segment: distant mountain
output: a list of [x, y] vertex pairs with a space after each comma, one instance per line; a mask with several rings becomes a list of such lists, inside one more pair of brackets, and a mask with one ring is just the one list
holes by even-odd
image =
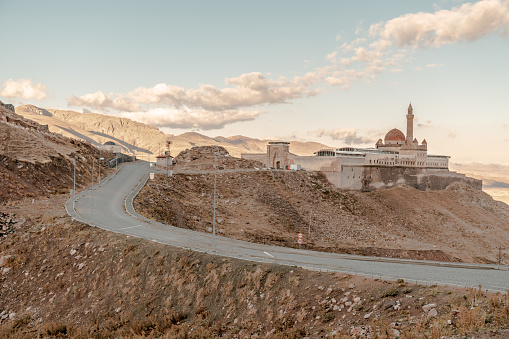
[[[123, 147], [123, 152], [131, 153], [134, 149], [137, 155], [143, 157], [148, 156], [153, 159], [157, 155], [164, 152], [166, 145], [166, 140], [171, 140], [171, 154], [175, 156], [182, 151], [197, 146], [210, 146], [215, 145], [225, 147], [232, 156], [240, 157], [241, 153], [254, 153], [265, 152], [268, 140], [261, 140], [238, 135], [230, 137], [217, 137], [213, 138], [194, 132], [188, 132], [178, 135], [167, 135], [155, 127], [151, 126], [128, 119], [93, 113], [81, 113], [73, 111], [41, 108], [31, 105], [23, 105], [15, 108], [16, 113], [43, 125], [47, 125], [50, 131], [69, 137], [85, 140], [97, 146], [110, 140]], [[291, 141], [291, 152], [298, 155], [311, 155], [317, 150], [331, 147], [315, 142], [307, 142]]]

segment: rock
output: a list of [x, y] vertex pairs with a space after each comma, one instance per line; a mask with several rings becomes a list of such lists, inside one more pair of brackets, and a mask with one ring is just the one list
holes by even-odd
[[427, 304], [423, 306], [422, 307], [422, 308], [424, 312], [428, 312], [431, 309], [436, 308], [437, 305], [433, 303], [431, 304]]
[[388, 302], [384, 305], [384, 309], [386, 310], [390, 310], [388, 309], [392, 308], [398, 304], [394, 301], [392, 300]]
[[437, 317], [438, 315], [438, 313], [434, 307], [433, 309], [429, 310], [428, 315], [428, 317]]
[[351, 283], [349, 286], [350, 290], [351, 289], [355, 288], [355, 284]]
[[207, 230], [210, 234], [213, 230], [212, 227], [208, 227]]
[[364, 315], [364, 319], [368, 319], [371, 315], [373, 313], [368, 313]]
[[361, 302], [361, 298], [359, 297], [355, 297], [357, 298], [354, 298], [353, 302], [354, 300], [354, 303], [360, 303]]
[[8, 259], [12, 256], [10, 255], [4, 255], [6, 256], [1, 256], [0, 259], [0, 267], [4, 267], [7, 263]]
[[391, 329], [391, 331], [390, 331], [393, 336], [395, 337], [399, 337], [400, 335], [400, 331], [396, 329]]
[[347, 306], [351, 306], [352, 304], [353, 303], [349, 301], [344, 304]]

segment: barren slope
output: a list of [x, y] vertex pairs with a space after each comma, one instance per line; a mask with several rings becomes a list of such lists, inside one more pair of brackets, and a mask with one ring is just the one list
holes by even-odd
[[76, 162], [77, 186], [90, 182], [92, 157], [99, 158], [97, 150], [88, 144], [53, 134], [37, 123], [22, 117], [0, 106], [0, 203], [8, 200], [58, 193], [69, 193], [69, 189], [73, 187], [73, 158], [76, 157]]
[[[367, 193], [352, 191], [342, 191], [335, 188], [320, 173], [283, 171], [218, 172], [217, 187], [217, 228], [219, 233], [237, 239], [297, 247], [297, 233], [304, 233], [304, 246], [320, 250], [383, 256], [450, 261], [459, 260], [469, 262], [497, 262], [498, 246], [504, 247], [509, 241], [509, 206], [494, 200], [487, 194], [462, 184], [453, 184], [447, 190], [423, 192], [410, 188], [398, 188]], [[212, 227], [213, 173], [176, 174], [171, 178], [160, 176], [145, 187], [135, 201], [135, 207], [149, 217], [180, 227], [210, 232]], [[209, 155], [192, 150], [177, 157], [176, 169], [195, 170], [212, 170], [213, 154], [218, 151], [210, 148]], [[257, 164], [230, 157], [218, 160], [219, 168], [256, 168]], [[509, 257], [505, 251], [501, 262], [508, 263]]]
[[353, 338], [377, 337], [381, 338], [408, 337], [438, 338], [455, 334], [470, 334], [482, 328], [489, 330], [490, 338], [502, 338], [509, 333], [498, 328], [509, 326], [509, 298], [505, 296], [448, 287], [422, 286], [399, 282], [378, 281], [341, 274], [322, 273], [271, 264], [260, 264], [199, 253], [100, 230], [74, 222], [64, 213], [62, 196], [48, 200], [40, 200], [35, 203], [17, 203], [9, 207], [0, 206], [0, 225], [8, 227], [8, 234], [0, 238], [0, 338], [243, 338], [247, 337], [280, 338]]

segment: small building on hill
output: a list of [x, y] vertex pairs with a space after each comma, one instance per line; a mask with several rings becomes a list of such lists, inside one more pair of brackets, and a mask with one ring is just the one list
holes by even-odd
[[166, 154], [164, 155], [158, 155], [156, 158], [156, 165], [159, 166], [164, 167], [171, 166], [172, 164], [172, 157]]
[[242, 158], [262, 162], [267, 168], [280, 169], [291, 169], [293, 165], [300, 165], [303, 170], [323, 172], [330, 182], [339, 188], [368, 191], [406, 185], [422, 190], [433, 190], [444, 189], [451, 183], [457, 181], [463, 181], [478, 189], [482, 189], [482, 181], [477, 179], [469, 178], [462, 174], [448, 170], [450, 156], [428, 154], [428, 145], [425, 138], [420, 144], [413, 134], [413, 109], [410, 104], [406, 117], [407, 123], [407, 131], [406, 135], [398, 129], [392, 129], [385, 136], [383, 140], [379, 139], [373, 148], [362, 148], [346, 147], [335, 149], [324, 149], [316, 151], [313, 156], [298, 156], [290, 152], [290, 142], [272, 141], [267, 144], [267, 153], [247, 154], [242, 154]]
[[121, 153], [122, 151], [122, 146], [116, 144], [116, 143], [112, 141], [108, 141], [98, 147], [101, 151], [102, 150], [114, 153]]

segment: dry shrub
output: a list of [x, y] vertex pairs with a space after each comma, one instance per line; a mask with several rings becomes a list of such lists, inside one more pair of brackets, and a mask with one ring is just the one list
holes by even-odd
[[68, 330], [69, 330], [66, 324], [58, 322], [52, 322], [44, 326], [44, 327], [42, 332], [46, 335], [51, 336], [56, 336], [56, 337], [64, 335], [64, 336], [68, 334]]
[[146, 336], [149, 335], [160, 335], [165, 333], [174, 325], [187, 318], [183, 312], [175, 312], [169, 315], [161, 317], [157, 316], [152, 316], [141, 318], [135, 318], [130, 321], [129, 326], [129, 332], [134, 335]]
[[271, 273], [268, 274], [266, 279], [265, 286], [266, 289], [270, 289], [272, 287], [278, 282], [280, 278], [280, 274], [271, 272]]
[[484, 317], [481, 313], [480, 308], [468, 309], [464, 307], [461, 307], [459, 310], [457, 326], [460, 331], [465, 334], [477, 331], [483, 326], [484, 322]]

